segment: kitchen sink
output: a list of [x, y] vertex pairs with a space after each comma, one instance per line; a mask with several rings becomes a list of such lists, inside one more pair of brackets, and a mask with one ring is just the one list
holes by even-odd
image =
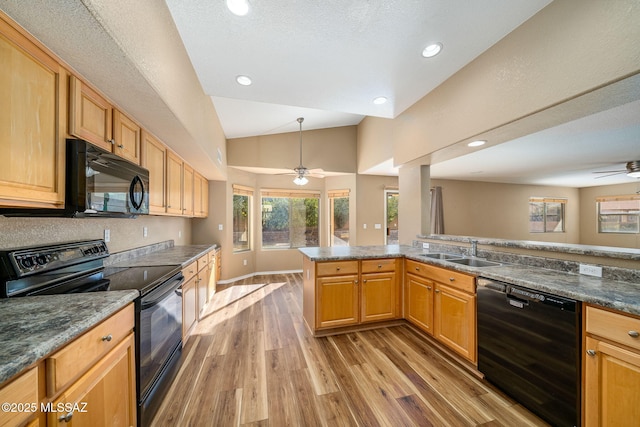
[[445, 253], [426, 253], [424, 254], [420, 254], [420, 256], [426, 257], [428, 258], [445, 260], [458, 259], [462, 258], [462, 256], [460, 255]]
[[449, 259], [448, 262], [475, 267], [484, 267], [497, 266], [502, 265], [499, 263], [485, 260], [476, 258], [460, 258], [456, 259]]

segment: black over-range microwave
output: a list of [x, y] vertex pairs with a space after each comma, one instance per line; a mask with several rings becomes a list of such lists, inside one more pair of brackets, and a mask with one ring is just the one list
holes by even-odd
[[14, 216], [55, 216], [78, 217], [133, 217], [149, 213], [149, 174], [148, 170], [105, 150], [97, 147], [86, 141], [78, 139], [66, 139], [65, 193], [65, 209], [32, 209], [22, 208], [0, 209], [0, 214]]

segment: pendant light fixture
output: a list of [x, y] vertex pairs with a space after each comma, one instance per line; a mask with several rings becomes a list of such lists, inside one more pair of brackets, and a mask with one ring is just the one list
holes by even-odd
[[294, 169], [297, 175], [293, 182], [297, 185], [302, 186], [308, 183], [308, 179], [305, 176], [307, 172], [307, 168], [303, 166], [302, 159], [302, 124], [304, 120], [304, 117], [300, 117], [296, 120], [299, 124], [299, 132], [300, 136], [299, 141], [299, 151], [300, 159], [299, 166]]

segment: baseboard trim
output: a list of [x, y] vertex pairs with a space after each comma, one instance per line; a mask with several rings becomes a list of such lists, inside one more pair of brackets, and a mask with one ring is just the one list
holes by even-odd
[[222, 284], [224, 285], [232, 283], [236, 281], [242, 280], [253, 277], [258, 276], [270, 275], [279, 274], [285, 274], [302, 273], [302, 269], [298, 270], [288, 270], [276, 271], [256, 272], [241, 276], [236, 277], [229, 279], [221, 280], [217, 281], [218, 284]]

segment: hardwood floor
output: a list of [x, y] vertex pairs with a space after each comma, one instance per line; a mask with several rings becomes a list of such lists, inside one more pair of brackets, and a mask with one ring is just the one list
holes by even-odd
[[464, 426], [542, 426], [546, 424], [483, 381], [479, 379], [442, 354], [409, 326], [399, 326], [315, 339], [302, 322], [302, 274], [287, 274], [256, 277], [219, 290], [184, 349], [181, 367], [152, 424], [156, 426]]

